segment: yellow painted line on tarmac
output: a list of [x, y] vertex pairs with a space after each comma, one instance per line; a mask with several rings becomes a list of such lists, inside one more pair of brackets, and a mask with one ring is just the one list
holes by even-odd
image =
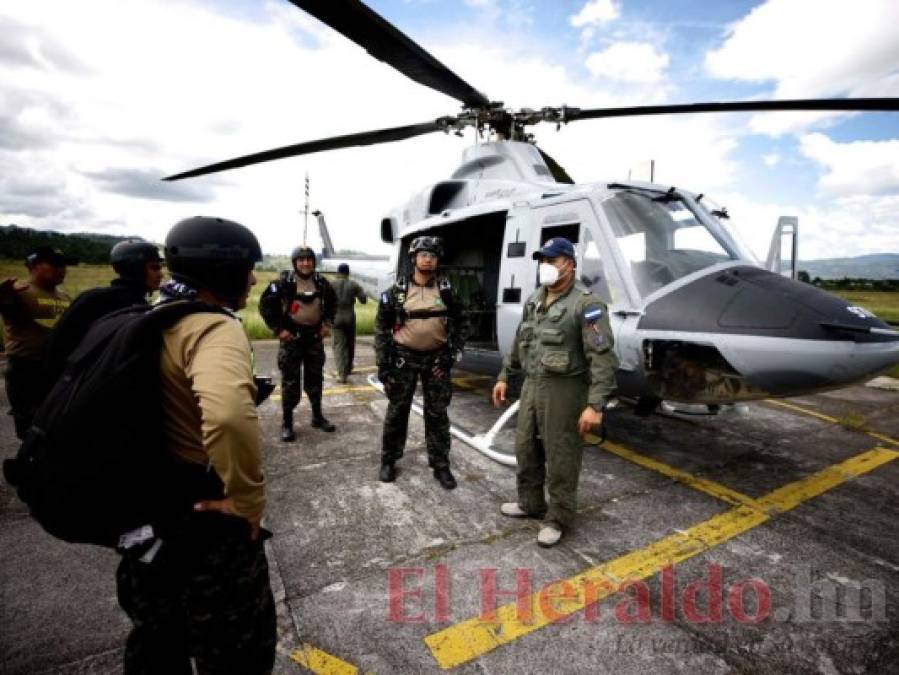
[[345, 386], [323, 389], [323, 395], [335, 395], [362, 391], [377, 392], [377, 390], [370, 386], [366, 385], [367, 386]]
[[355, 675], [360, 672], [358, 668], [338, 658], [316, 648], [304, 642], [303, 646], [290, 653], [290, 658], [306, 669], [318, 675]]
[[808, 416], [814, 417], [834, 424], [839, 424], [839, 420], [835, 418], [819, 412], [807, 409], [797, 405], [774, 399], [765, 399], [765, 402], [771, 404], [785, 408], [802, 413]]
[[[778, 489], [757, 500], [762, 509], [745, 503], [685, 530], [663, 538], [645, 547], [604, 563], [566, 580], [555, 582], [527, 598], [528, 612], [521, 613], [517, 601], [498, 608], [495, 617], [485, 618], [478, 616], [461, 622], [425, 637], [424, 640], [441, 669], [450, 669], [471, 661], [499, 647], [563, 619], [615, 593], [623, 582], [648, 578], [665, 568], [709, 550], [768, 521], [778, 512], [785, 512], [831, 489], [853, 477], [861, 475], [899, 457], [899, 452], [878, 447]], [[546, 589], [555, 587], [554, 598], [548, 601]]]
[[[765, 402], [774, 405], [788, 409], [835, 424], [840, 425], [840, 420], [831, 416], [793, 404], [774, 399], [765, 399]], [[861, 429], [859, 432], [881, 441], [894, 445], [899, 446], [899, 440], [893, 438], [878, 432], [870, 431]]]
[[633, 451], [619, 444], [606, 440], [599, 448], [640, 466], [661, 474], [687, 486], [735, 506], [747, 505], [757, 509], [762, 508], [758, 501], [748, 496], [719, 483], [706, 479], [698, 477], [669, 465]]

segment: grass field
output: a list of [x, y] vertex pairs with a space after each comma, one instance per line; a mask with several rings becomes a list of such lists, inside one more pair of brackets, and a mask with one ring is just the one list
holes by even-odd
[[[251, 339], [261, 339], [272, 338], [273, 334], [264, 323], [258, 313], [258, 303], [262, 292], [268, 283], [277, 278], [278, 273], [273, 271], [256, 271], [257, 283], [252, 290], [246, 308], [240, 312], [245, 330]], [[109, 266], [101, 265], [80, 265], [68, 269], [66, 280], [61, 288], [70, 294], [73, 298], [85, 290], [106, 285], [116, 276]], [[372, 334], [376, 308], [376, 304], [370, 300], [364, 305], [356, 304], [357, 326], [357, 333], [363, 335]], [[16, 277], [20, 279], [27, 279], [27, 271], [21, 263], [16, 261], [2, 260], [0, 264], [0, 280], [10, 277]]]
[[899, 292], [853, 291], [836, 291], [835, 294], [853, 303], [861, 306], [871, 311], [884, 321], [899, 323]]

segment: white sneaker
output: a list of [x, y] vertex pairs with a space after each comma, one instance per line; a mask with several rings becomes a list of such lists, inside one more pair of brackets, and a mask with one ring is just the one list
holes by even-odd
[[547, 524], [542, 526], [537, 537], [537, 543], [542, 547], [551, 547], [557, 544], [560, 540], [562, 536], [562, 532], [555, 524]]
[[516, 502], [507, 502], [502, 504], [500, 510], [503, 515], [514, 518], [524, 518], [530, 515]]

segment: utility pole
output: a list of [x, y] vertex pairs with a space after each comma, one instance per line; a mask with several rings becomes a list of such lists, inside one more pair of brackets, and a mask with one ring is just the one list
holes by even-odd
[[308, 171], [305, 176], [305, 207], [302, 212], [304, 217], [303, 230], [303, 238], [302, 240], [304, 247], [307, 243], [307, 228], [309, 208], [310, 181]]

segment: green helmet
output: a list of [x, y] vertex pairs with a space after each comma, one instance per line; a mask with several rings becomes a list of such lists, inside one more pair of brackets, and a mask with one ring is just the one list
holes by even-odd
[[313, 249], [307, 246], [300, 246], [293, 249], [291, 256], [291, 262], [295, 265], [297, 260], [305, 258], [312, 259], [314, 262], [316, 257]]
[[419, 236], [412, 240], [408, 253], [410, 257], [414, 257], [418, 252], [431, 252], [439, 258], [443, 258], [444, 255], [443, 242], [442, 238], [437, 236]]

